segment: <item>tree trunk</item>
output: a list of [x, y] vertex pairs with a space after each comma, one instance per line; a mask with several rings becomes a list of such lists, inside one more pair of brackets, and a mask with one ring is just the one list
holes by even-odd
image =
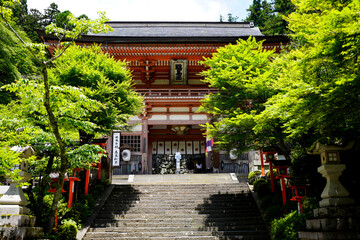
[[52, 110], [50, 102], [50, 89], [48, 77], [47, 66], [44, 62], [42, 65], [42, 72], [44, 84], [44, 105], [46, 109], [48, 116], [50, 128], [56, 139], [60, 152], [60, 162], [61, 160], [58, 182], [56, 186], [56, 190], [51, 208], [50, 215], [49, 229], [47, 233], [49, 233], [54, 226], [55, 216], [58, 205], [60, 198], [66, 171], [68, 167], [68, 160], [66, 156], [66, 147], [63, 141], [59, 131], [59, 127], [58, 122]]

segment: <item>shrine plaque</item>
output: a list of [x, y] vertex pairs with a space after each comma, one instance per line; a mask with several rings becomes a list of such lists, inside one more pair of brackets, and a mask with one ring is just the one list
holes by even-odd
[[120, 166], [120, 132], [114, 132], [113, 134], [112, 151], [112, 160], [113, 158], [112, 165], [115, 166]]
[[187, 83], [187, 61], [186, 59], [183, 59], [179, 60], [172, 60], [170, 61], [171, 71], [171, 84], [174, 85], [186, 85]]

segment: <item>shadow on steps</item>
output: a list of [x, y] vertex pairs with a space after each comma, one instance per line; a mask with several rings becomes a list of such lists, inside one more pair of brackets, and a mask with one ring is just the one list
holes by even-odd
[[238, 239], [266, 240], [270, 240], [270, 236], [269, 234], [255, 202], [252, 196], [249, 192], [242, 191], [242, 192], [234, 194], [226, 193], [220, 193], [212, 195], [204, 199], [204, 203], [197, 206], [196, 209], [199, 213], [205, 215], [205, 223], [203, 227], [199, 228], [199, 231], [212, 231], [213, 236], [217, 236], [220, 239], [225, 239], [229, 240]]

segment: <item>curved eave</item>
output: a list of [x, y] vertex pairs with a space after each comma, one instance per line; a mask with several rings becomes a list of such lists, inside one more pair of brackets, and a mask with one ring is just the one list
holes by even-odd
[[[106, 36], [102, 36], [84, 35], [75, 42], [82, 43], [91, 43], [110, 44], [147, 43], [235, 43], [239, 39], [246, 39], [250, 36], [228, 37], [126, 37]], [[258, 40], [265, 40], [266, 43], [280, 43], [278, 42], [286, 43], [290, 41], [288, 37], [278, 35], [280, 36], [254, 36]], [[50, 34], [46, 34], [44, 30], [36, 29], [37, 33], [44, 42], [51, 41], [58, 41], [58, 38]], [[70, 39], [63, 39], [64, 42]]]

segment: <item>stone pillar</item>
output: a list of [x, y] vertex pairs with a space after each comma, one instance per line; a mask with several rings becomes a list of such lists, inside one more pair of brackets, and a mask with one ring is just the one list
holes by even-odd
[[317, 169], [327, 181], [326, 185], [321, 195], [322, 199], [319, 204], [320, 208], [314, 210], [314, 218], [306, 221], [306, 231], [302, 232], [299, 232], [299, 236], [302, 240], [317, 239], [327, 240], [334, 239], [360, 239], [359, 227], [360, 225], [360, 208], [352, 205], [355, 202], [349, 196], [348, 192], [339, 181], [339, 177], [345, 169], [345, 165], [340, 163], [340, 155], [339, 151], [351, 149], [352, 145], [342, 148], [335, 146], [327, 146], [318, 144], [314, 152], [316, 154], [320, 154], [322, 165]]
[[[41, 237], [42, 233], [42, 228], [34, 227], [35, 223], [35, 217], [29, 215], [29, 210], [26, 206], [28, 202], [25, 196], [21, 187], [19, 187], [17, 182], [14, 182], [9, 179], [7, 180], [10, 184], [9, 188], [0, 199], [0, 239], [17, 239], [17, 240], [33, 238], [37, 238]], [[21, 169], [20, 176], [23, 176], [22, 183], [27, 181], [32, 177], [27, 171], [27, 164], [25, 160], [24, 161], [19, 168]], [[21, 151], [27, 151], [29, 148], [25, 149], [21, 149]]]
[[345, 205], [349, 205], [354, 203], [353, 199], [349, 198], [348, 199], [349, 193], [343, 186], [339, 181], [339, 177], [345, 169], [345, 164], [326, 164], [319, 167], [318, 170], [327, 181], [326, 185], [321, 195], [322, 199], [319, 203], [320, 207], [333, 207]]

